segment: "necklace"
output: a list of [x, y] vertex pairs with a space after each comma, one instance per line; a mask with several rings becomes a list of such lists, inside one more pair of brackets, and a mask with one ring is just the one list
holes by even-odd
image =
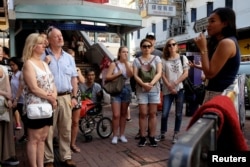
[[150, 55], [148, 55], [144, 57], [144, 56], [139, 57], [144, 61], [142, 62], [149, 62], [152, 58], [152, 56]]

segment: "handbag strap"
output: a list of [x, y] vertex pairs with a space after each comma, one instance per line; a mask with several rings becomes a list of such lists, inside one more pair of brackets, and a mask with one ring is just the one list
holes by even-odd
[[115, 62], [116, 66], [120, 72], [120, 69], [117, 62]]
[[[184, 70], [183, 65], [183, 57], [184, 56], [180, 55], [180, 58], [183, 70]], [[184, 81], [184, 79], [182, 82], [184, 87], [184, 82], [183, 84]], [[187, 76], [187, 78], [185, 80], [189, 78]]]
[[183, 63], [184, 65], [183, 61], [183, 57], [184, 56], [180, 55], [181, 64], [182, 64], [183, 71], [184, 73], [184, 68]]
[[43, 62], [43, 66], [44, 66], [47, 77], [47, 82], [50, 89], [49, 75], [48, 71], [46, 70], [48, 70], [46, 64], [45, 66], [45, 62]]
[[[156, 57], [155, 55], [148, 64], [149, 66], [151, 64]], [[138, 59], [141, 65], [143, 65], [142, 61], [141, 61], [140, 57], [136, 58]]]
[[182, 66], [183, 68], [183, 57], [184, 56], [180, 55], [180, 58]]
[[[51, 87], [49, 80], [49, 74], [48, 69], [49, 71], [48, 66], [47, 67], [45, 62], [42, 62], [43, 66], [45, 70], [44, 72], [45, 72], [47, 76], [46, 75], [47, 79], [47, 83], [49, 87], [50, 90], [50, 85]], [[42, 70], [42, 69], [38, 67], [35, 63], [30, 60], [30, 62], [34, 68], [34, 69], [36, 72], [37, 73], [36, 69], [37, 71], [37, 68], [41, 70]]]
[[[120, 69], [117, 62], [115, 62], [115, 64], [118, 70], [120, 70]], [[113, 81], [111, 80], [107, 81], [106, 79], [105, 82], [105, 83], [109, 82]], [[113, 79], [113, 80], [119, 77], [120, 75], [119, 76]]]
[[115, 62], [116, 66], [118, 70], [119, 71], [120, 71], [120, 67], [119, 67], [117, 62]]

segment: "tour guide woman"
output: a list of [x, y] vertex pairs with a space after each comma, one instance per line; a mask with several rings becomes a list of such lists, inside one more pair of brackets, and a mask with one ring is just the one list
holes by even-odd
[[233, 83], [237, 74], [239, 68], [240, 62], [240, 53], [239, 48], [236, 37], [237, 36], [236, 29], [236, 19], [234, 11], [230, 8], [218, 8], [213, 11], [209, 17], [208, 22], [207, 31], [210, 38], [207, 46], [206, 36], [202, 33], [197, 37], [194, 40], [201, 53], [201, 64], [198, 68], [202, 69], [208, 82], [207, 81], [205, 98], [203, 102], [205, 102], [217, 95], [221, 94], [227, 87]]

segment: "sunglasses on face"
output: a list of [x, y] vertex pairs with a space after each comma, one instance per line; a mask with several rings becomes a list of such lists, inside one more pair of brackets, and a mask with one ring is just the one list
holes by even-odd
[[169, 47], [177, 45], [175, 44], [177, 43], [174, 43], [166, 45]]
[[151, 48], [153, 46], [151, 45], [142, 45], [142, 48], [146, 49], [147, 48]]

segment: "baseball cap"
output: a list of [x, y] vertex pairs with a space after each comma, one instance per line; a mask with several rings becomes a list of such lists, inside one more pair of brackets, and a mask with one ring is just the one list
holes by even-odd
[[156, 35], [152, 32], [148, 32], [146, 35], [146, 38], [151, 38], [156, 39], [155, 36]]

